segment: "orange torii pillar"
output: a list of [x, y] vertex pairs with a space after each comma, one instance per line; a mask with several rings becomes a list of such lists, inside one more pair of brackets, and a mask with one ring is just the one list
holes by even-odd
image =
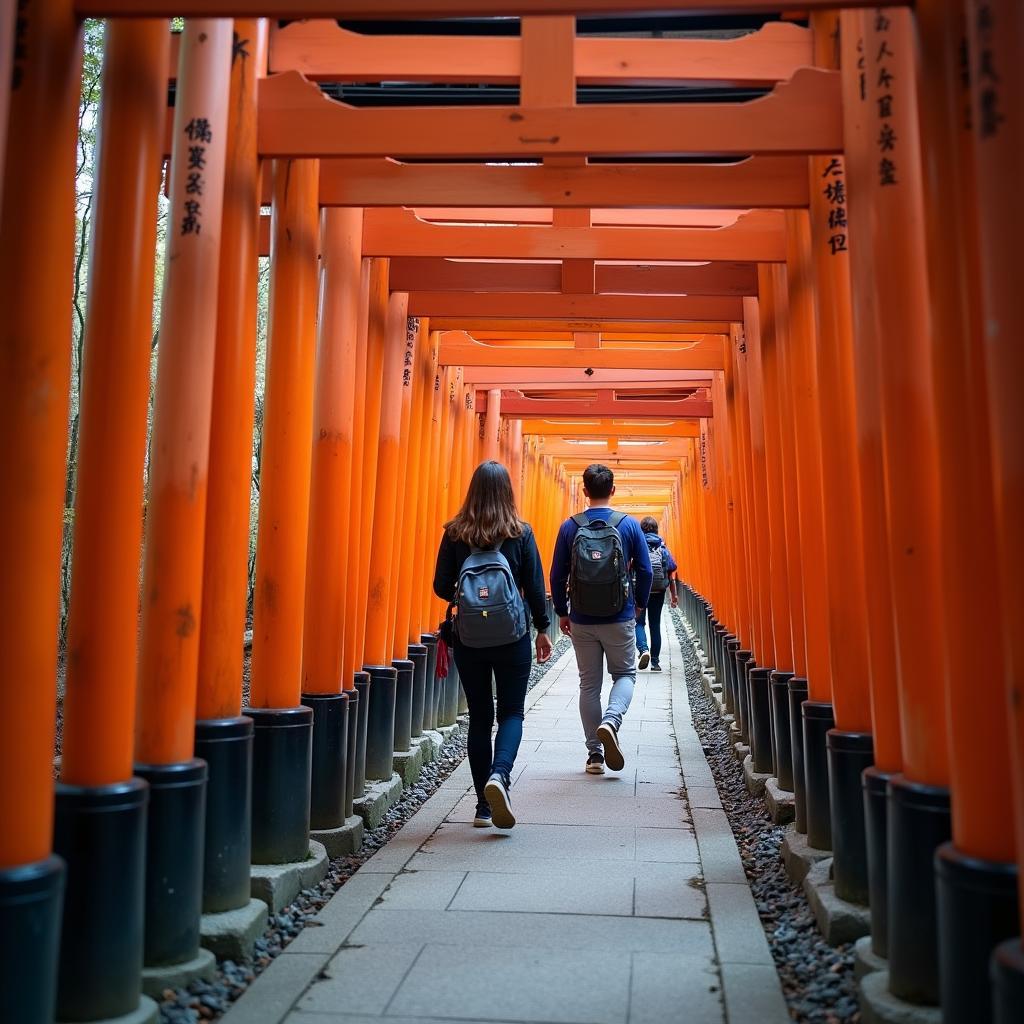
[[217, 331], [210, 438], [210, 468], [205, 527], [202, 618], [200, 624], [195, 752], [208, 763], [203, 884], [203, 914], [249, 909], [240, 916], [259, 919], [266, 915], [265, 906], [250, 897], [252, 719], [241, 714], [244, 648], [239, 641], [246, 626], [256, 352], [259, 209], [259, 162], [256, 145], [256, 79], [266, 72], [266, 22], [235, 21], [235, 45], [232, 65], [217, 308]]
[[351, 690], [345, 690], [345, 622], [349, 577], [355, 567], [358, 545], [351, 521], [354, 450], [353, 445], [359, 312], [362, 270], [362, 208], [328, 208], [320, 213], [321, 284], [312, 430], [312, 457], [306, 562], [302, 660], [302, 704], [313, 709], [310, 821], [313, 839], [323, 843], [332, 857], [354, 852], [361, 843], [362, 819], [349, 820], [348, 777], [356, 751], [349, 749], [350, 715], [357, 712]]
[[413, 416], [409, 434], [410, 491], [403, 534], [410, 540], [413, 555], [402, 563], [399, 582], [400, 605], [395, 637], [405, 637], [409, 659], [414, 663], [413, 685], [409, 711], [409, 735], [411, 741], [422, 736], [428, 678], [436, 669], [436, 634], [424, 632], [428, 624], [424, 608], [433, 573], [432, 495], [437, 482], [437, 457], [434, 451], [436, 435], [432, 429], [439, 337], [438, 332], [430, 330], [428, 320], [421, 318], [413, 372], [414, 391]]
[[[1024, 332], [1017, 253], [1024, 224], [1024, 205], [1014, 187], [1024, 173], [1024, 64], [1021, 60], [1021, 42], [1024, 37], [1024, 9], [1014, 0], [971, 0], [966, 4], [970, 49], [972, 108], [977, 176], [981, 300], [985, 331], [975, 335], [982, 340], [987, 381], [999, 579], [1004, 641], [1001, 697], [992, 699], [996, 712], [988, 716], [988, 728], [1005, 708], [1010, 730], [1016, 855], [1019, 867], [1024, 869], [1024, 702], [1020, 682], [1024, 675], [1024, 538], [1021, 533], [1024, 510], [1024, 415], [1018, 387], [1024, 376], [1024, 353], [1019, 342]], [[1018, 937], [999, 945], [992, 959], [994, 1016], [997, 1024], [1008, 1024], [1018, 1018], [1024, 1001], [1024, 946]], [[954, 837], [958, 848], [965, 849], [958, 822], [957, 789], [962, 777], [960, 739], [953, 736], [954, 795]], [[984, 805], [986, 811], [1003, 821], [1010, 815], [992, 800]], [[1021, 920], [1024, 920], [1024, 886], [1019, 886]], [[1002, 853], [985, 852], [985, 860], [1002, 859]], [[977, 714], [993, 709], [980, 700]]]
[[54, 269], [73, 265], [75, 228], [74, 189], [76, 132], [81, 65], [81, 42], [70, 0], [50, 0], [36, 4], [25, 28], [25, 54], [13, 55], [18, 86], [11, 94], [8, 131], [18, 144], [7, 148], [3, 187], [0, 290], [3, 312], [0, 340], [5, 369], [0, 374], [0, 424], [8, 441], [0, 451], [0, 479], [5, 482], [0, 521], [0, 685], [8, 712], [0, 725], [0, 953], [0, 1018], [43, 1024], [53, 1020], [64, 864], [53, 854], [53, 786], [60, 553], [66, 466], [70, 353], [67, 305], [54, 299]]
[[487, 392], [487, 405], [483, 425], [483, 443], [480, 461], [501, 461], [500, 433], [501, 429], [501, 389], [492, 389]]
[[[810, 159], [810, 235], [801, 237], [810, 245], [809, 268], [816, 319], [814, 362], [816, 367], [827, 590], [827, 618], [835, 727], [827, 732], [827, 769], [835, 893], [839, 898], [863, 905], [870, 902], [862, 774], [873, 765], [873, 753], [866, 603], [860, 511], [860, 484], [857, 461], [851, 294], [846, 204], [837, 189], [845, 184], [845, 169], [841, 157], [819, 157]], [[837, 69], [839, 56], [835, 43], [839, 27], [838, 12], [814, 15], [813, 25], [816, 64]]]
[[[162, 168], [169, 44], [167, 20], [111, 22], [105, 38], [98, 162], [83, 360], [71, 599], [69, 608], [61, 781], [56, 791], [55, 851], [68, 862], [57, 1009], [61, 1021], [95, 1020], [139, 1012], [143, 930], [147, 783], [132, 775], [138, 644], [139, 571], [142, 535], [143, 467], [146, 448], [157, 209], [154, 203]], [[111, 913], [111, 899], [116, 897], [118, 913]]]
[[[348, 745], [352, 755], [351, 770], [346, 779], [346, 816], [353, 813], [355, 800], [363, 795], [365, 788], [365, 754], [369, 675], [361, 671], [365, 625], [365, 575], [369, 568], [360, 545], [353, 549], [348, 572], [344, 637], [343, 685], [349, 698]], [[366, 463], [367, 425], [370, 415], [379, 416], [380, 383], [378, 371], [373, 388], [368, 377], [369, 343], [368, 339], [371, 280], [381, 280], [380, 268], [371, 275], [371, 259], [361, 260], [356, 330], [356, 352], [351, 371], [355, 383], [352, 483], [349, 493], [349, 522], [353, 536], [364, 537], [372, 519], [372, 489], [367, 490], [367, 476], [370, 470]], [[381, 287], [387, 288], [386, 269]]]
[[764, 392], [767, 397], [763, 409], [766, 462], [767, 501], [763, 514], [768, 520], [769, 532], [775, 663], [769, 682], [772, 741], [772, 767], [778, 787], [784, 791], [794, 791], [790, 710], [790, 683], [796, 676], [793, 629], [793, 613], [786, 542], [786, 505], [795, 501], [795, 495], [787, 492], [785, 484], [781, 404], [775, 396], [779, 395], [781, 367], [781, 341], [784, 331], [786, 307], [781, 297], [785, 281], [784, 268], [762, 265], [759, 269], [759, 292], [763, 321], [760, 342]]
[[940, 531], [945, 595], [962, 600], [973, 620], [986, 626], [982, 644], [971, 629], [952, 628], [944, 631], [953, 841], [940, 847], [936, 857], [940, 994], [944, 1024], [967, 1024], [991, 1018], [989, 968], [991, 950], [1019, 932], [1014, 828], [1006, 812], [1013, 802], [1009, 726], [1003, 714], [991, 714], [1006, 699], [1003, 621], [999, 585], [989, 417], [989, 388], [985, 373], [985, 329], [979, 268], [975, 168], [972, 129], [984, 128], [985, 110], [966, 118], [970, 94], [962, 72], [963, 5], [921, 0], [916, 7], [921, 141], [931, 317], [932, 369], [940, 454]]
[[[398, 670], [391, 662], [391, 629], [390, 610], [394, 585], [393, 572], [397, 562], [394, 529], [399, 493], [399, 475], [403, 394], [403, 372], [407, 327], [408, 294], [371, 291], [371, 305], [385, 303], [376, 313], [378, 329], [371, 329], [370, 340], [371, 350], [379, 349], [381, 399], [375, 468], [374, 509], [369, 532], [371, 553], [367, 575], [364, 668], [370, 677], [366, 753], [366, 775], [368, 779], [390, 782], [393, 774], [395, 708]], [[371, 322], [376, 318], [371, 307]]]
[[[866, 181], [877, 169], [871, 146], [848, 148], [842, 177], [830, 175], [828, 197], [840, 220], [845, 212], [851, 237], [850, 252], [853, 335], [852, 366], [855, 400], [854, 420], [860, 495], [860, 520], [865, 590], [874, 764], [863, 773], [866, 842], [871, 918], [871, 950], [882, 958], [888, 952], [887, 835], [889, 778], [902, 771], [903, 763], [897, 683], [895, 634], [887, 520], [880, 386], [882, 351], [875, 327], [873, 256], [869, 244], [855, 240], [870, 238], [870, 209], [860, 204], [848, 209], [848, 181]], [[875, 104], [868, 97], [861, 15], [843, 14], [841, 25], [845, 134], [856, 133], [866, 118], [874, 122]], [[863, 57], [864, 88], [862, 90], [859, 63]]]
[[273, 163], [270, 305], [254, 600], [250, 701], [246, 713], [254, 720], [252, 858], [255, 866], [302, 862], [309, 854], [312, 709], [301, 704], [305, 582], [311, 466], [311, 436], [318, 294], [318, 162], [311, 160], [278, 160]]
[[936, 939], [936, 924], [934, 851], [950, 835], [948, 749], [944, 656], [941, 639], [945, 629], [961, 627], [943, 609], [939, 511], [939, 445], [936, 431], [916, 99], [914, 45], [909, 11], [881, 9], [843, 21], [850, 29], [854, 60], [844, 61], [843, 76], [853, 76], [860, 94], [858, 56], [864, 56], [865, 106], [850, 106], [845, 113], [850, 209], [855, 212], [849, 244], [854, 255], [853, 302], [869, 304], [857, 326], [875, 331], [882, 356], [879, 372], [889, 545], [904, 772], [891, 776], [888, 787], [888, 976], [866, 976], [861, 989], [865, 1000], [887, 983], [890, 995], [914, 1003], [937, 1004], [939, 995]]
[[802, 736], [793, 735], [794, 750], [803, 758], [808, 844], [819, 849], [831, 849], [831, 820], [826, 732], [834, 726], [832, 695], [828, 597], [822, 483], [821, 436], [816, 357], [817, 331], [814, 303], [808, 214], [804, 211], [786, 211], [787, 264], [785, 297], [787, 322], [783, 361], [783, 401], [792, 402], [795, 443], [796, 477], [800, 543], [808, 697], [801, 706]]
[[144, 991], [160, 993], [167, 970], [176, 978], [213, 971], [213, 955], [199, 948], [207, 763], [193, 756], [199, 650], [210, 426], [217, 326], [216, 311], [233, 24], [227, 19], [187, 20], [181, 43], [170, 177], [170, 205], [151, 446], [150, 495], [146, 514], [136, 739], [136, 772], [150, 782], [147, 845]]

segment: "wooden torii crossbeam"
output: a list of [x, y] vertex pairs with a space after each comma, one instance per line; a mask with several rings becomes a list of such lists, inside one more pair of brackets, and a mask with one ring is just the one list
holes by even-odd
[[[704, 397], [692, 397], [674, 400], [664, 399], [658, 400], [623, 397], [614, 391], [598, 391], [596, 398], [529, 398], [510, 392], [502, 395], [500, 407], [502, 417], [510, 418], [534, 418], [550, 416], [610, 417], [633, 418], [659, 418], [698, 419], [712, 417], [712, 402]], [[485, 413], [488, 405], [487, 391], [477, 394], [476, 412]]]

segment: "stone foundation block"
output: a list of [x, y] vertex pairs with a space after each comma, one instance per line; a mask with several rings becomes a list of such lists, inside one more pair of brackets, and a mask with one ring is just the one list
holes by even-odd
[[355, 814], [345, 820], [344, 824], [334, 829], [312, 831], [310, 835], [311, 839], [322, 844], [325, 848], [331, 860], [358, 852], [362, 845], [364, 833], [364, 821], [359, 815]]
[[203, 914], [201, 920], [201, 945], [210, 951], [219, 959], [242, 960], [252, 956], [255, 943], [265, 930], [268, 919], [268, 906], [263, 900], [253, 898], [243, 907], [217, 913]]
[[797, 832], [794, 826], [790, 825], [787, 829], [782, 844], [782, 854], [788, 876], [796, 884], [801, 884], [812, 866], [817, 862], [831, 857], [831, 851], [819, 850], [809, 846], [806, 834]]
[[821, 933], [827, 943], [833, 947], [853, 942], [870, 933], [870, 913], [868, 907], [847, 902], [836, 895], [831, 875], [832, 859], [828, 857], [812, 866], [803, 880], [803, 888]]
[[889, 972], [887, 969], [868, 973], [859, 982], [859, 997], [862, 1024], [941, 1024], [941, 1011], [939, 1007], [924, 1006], [908, 1003], [897, 998], [888, 991]]
[[264, 902], [272, 913], [277, 913], [293, 901], [301, 890], [314, 886], [326, 877], [329, 865], [327, 851], [321, 843], [311, 840], [309, 855], [305, 860], [288, 864], [270, 865], [251, 865], [251, 896]]
[[419, 743], [423, 758], [423, 765], [431, 763], [437, 758], [444, 741], [442, 735], [437, 730], [426, 730], [420, 737], [414, 738], [413, 743]]
[[391, 780], [368, 782], [363, 796], [354, 801], [354, 812], [363, 819], [366, 830], [372, 831], [382, 824], [387, 813], [399, 799], [403, 790], [402, 780], [397, 774], [393, 774]]
[[735, 758], [742, 764], [751, 754], [751, 749], [749, 745], [745, 744], [740, 741], [736, 741], [733, 746]]
[[766, 779], [764, 793], [770, 816], [775, 824], [787, 824], [795, 820], [795, 794], [791, 791], [784, 790], [779, 786], [778, 779], [773, 776]]
[[216, 972], [216, 960], [214, 954], [208, 950], [201, 948], [198, 955], [195, 959], [176, 964], [154, 967], [143, 967], [141, 989], [145, 995], [154, 998], [159, 998], [165, 989], [186, 987], [198, 979], [209, 980], [213, 978]]
[[419, 777], [424, 763], [422, 749], [418, 743], [413, 742], [409, 750], [404, 752], [393, 752], [393, 769], [395, 773], [401, 780], [404, 788], [412, 786]]
[[887, 959], [876, 954], [872, 947], [872, 938], [869, 934], [857, 940], [854, 947], [854, 959], [855, 977], [859, 980], [871, 973], [878, 971], [888, 970], [888, 963]]
[[759, 796], [764, 793], [767, 781], [771, 776], [767, 773], [759, 773], [754, 770], [752, 755], [748, 753], [744, 758], [742, 764], [745, 783], [747, 790], [754, 796]]

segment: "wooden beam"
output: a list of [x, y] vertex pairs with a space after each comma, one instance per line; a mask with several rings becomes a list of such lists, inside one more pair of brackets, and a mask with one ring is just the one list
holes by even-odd
[[463, 381], [483, 389], [495, 388], [536, 390], [546, 388], [587, 390], [599, 385], [607, 387], [624, 386], [665, 386], [710, 385], [713, 377], [712, 371], [692, 370], [608, 369], [592, 368], [589, 375], [581, 368], [520, 366], [510, 367], [489, 367], [471, 366], [465, 368]]
[[[502, 396], [501, 415], [507, 418], [539, 418], [551, 416], [614, 417], [636, 419], [663, 418], [691, 419], [708, 418], [713, 415], [712, 403], [709, 399], [696, 397], [677, 400], [651, 400], [623, 399], [610, 394], [599, 393], [596, 398], [576, 399], [526, 398], [509, 391]], [[476, 412], [486, 411], [486, 398], [484, 402], [485, 409], [479, 408], [479, 393]]]
[[628, 349], [570, 350], [487, 346], [472, 342], [451, 342], [442, 338], [439, 353], [439, 364], [446, 366], [515, 366], [527, 363], [535, 366], [619, 369], [683, 369], [724, 370], [724, 347], [719, 339], [700, 343], [689, 349], [668, 351], [645, 348]]
[[[364, 35], [341, 28], [333, 18], [291, 22], [282, 28], [272, 28], [270, 39], [270, 73], [297, 71], [316, 81], [376, 82], [389, 81], [444, 83], [518, 83], [522, 70], [520, 39], [513, 36], [410, 36]], [[682, 82], [721, 87], [765, 87], [790, 77], [796, 69], [814, 63], [809, 31], [789, 23], [768, 23], [758, 31], [733, 39], [646, 39], [585, 36], [575, 38], [576, 82], [588, 85], [669, 85]]]
[[522, 419], [523, 435], [534, 435], [547, 437], [584, 436], [599, 438], [615, 437], [631, 439], [640, 438], [690, 438], [699, 436], [699, 423], [688, 420], [649, 421], [639, 422], [606, 418], [595, 419], [560, 417]]
[[[364, 19], [403, 19], [481, 16], [508, 16], [538, 14], [606, 14], [631, 12], [635, 6], [627, 0], [75, 0], [74, 8], [79, 17], [264, 17]], [[645, 12], [720, 14], [778, 12], [781, 0], [643, 0], [642, 7]], [[835, 7], [836, 0], [799, 0], [801, 10], [827, 10]], [[877, 0], [843, 0], [843, 7], [877, 7]], [[890, 6], [907, 6], [912, 0], [893, 0]]]
[[[729, 209], [688, 209], [668, 208], [635, 210], [630, 208], [561, 210], [548, 207], [412, 207], [412, 213], [422, 221], [444, 223], [531, 225], [596, 226], [645, 227], [691, 227], [714, 228], [726, 226], [735, 222], [739, 213]], [[573, 224], [558, 214], [587, 214], [586, 220], [581, 223]]]
[[502, 106], [354, 108], [330, 99], [314, 84], [293, 71], [259, 81], [258, 146], [262, 155], [291, 157], [368, 156], [523, 159], [551, 154], [581, 156], [679, 155], [826, 154], [842, 151], [842, 123], [839, 72], [804, 67], [763, 97], [742, 103], [612, 104], [537, 108]]
[[409, 316], [441, 317], [448, 319], [467, 318], [537, 317], [547, 319], [581, 320], [630, 319], [639, 321], [682, 322], [689, 320], [723, 320], [740, 322], [743, 317], [743, 298], [717, 296], [609, 295], [581, 294], [429, 292], [411, 292], [409, 296]]
[[640, 228], [592, 227], [504, 227], [498, 230], [489, 227], [432, 224], [419, 220], [408, 209], [367, 210], [364, 216], [363, 251], [366, 256], [430, 256], [481, 259], [584, 259], [658, 262], [717, 260], [735, 262], [783, 262], [785, 258], [785, 238], [782, 212], [761, 210], [745, 214], [732, 225], [719, 228]]
[[[464, 261], [426, 257], [396, 257], [391, 260], [389, 278], [391, 290], [415, 292], [559, 292], [561, 282], [560, 265], [556, 262], [545, 263]], [[597, 294], [636, 295], [753, 295], [757, 293], [757, 272], [754, 264], [716, 262], [702, 265], [668, 265], [650, 264], [616, 265], [598, 264], [594, 272]]]
[[807, 206], [810, 197], [806, 161], [801, 157], [764, 155], [726, 164], [594, 164], [575, 167], [536, 166], [500, 166], [481, 164], [407, 164], [388, 158], [327, 159], [321, 162], [320, 201], [323, 206], [451, 206], [459, 204], [522, 207], [599, 207], [790, 208]]
[[[462, 331], [472, 334], [494, 331], [498, 326], [508, 331], [528, 333], [566, 330], [601, 332], [604, 343], [601, 352], [624, 346], [626, 352], [633, 350], [635, 343], [646, 341], [657, 342], [667, 341], [670, 336], [667, 332], [679, 331], [680, 325], [675, 323], [659, 324], [644, 321], [543, 319], [538, 317], [501, 319], [464, 317], [452, 318], [439, 316], [431, 318], [431, 328], [444, 331]], [[685, 323], [686, 333], [701, 337], [726, 335], [730, 331], [731, 321], [689, 321]], [[609, 343], [609, 334], [623, 333], [629, 336], [629, 342]], [[556, 356], [567, 353], [570, 349], [555, 347], [548, 349]], [[673, 350], [667, 345], [662, 351], [668, 353]], [[540, 350], [518, 348], [519, 352]], [[544, 365], [531, 359], [532, 365]], [[495, 345], [495, 349], [500, 350], [501, 346]]]

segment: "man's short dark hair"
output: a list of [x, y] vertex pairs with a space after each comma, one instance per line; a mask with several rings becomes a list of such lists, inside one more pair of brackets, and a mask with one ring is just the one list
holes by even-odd
[[587, 493], [592, 499], [603, 500], [611, 496], [614, 484], [614, 475], [611, 469], [601, 464], [595, 464], [588, 466], [583, 475], [583, 482]]

